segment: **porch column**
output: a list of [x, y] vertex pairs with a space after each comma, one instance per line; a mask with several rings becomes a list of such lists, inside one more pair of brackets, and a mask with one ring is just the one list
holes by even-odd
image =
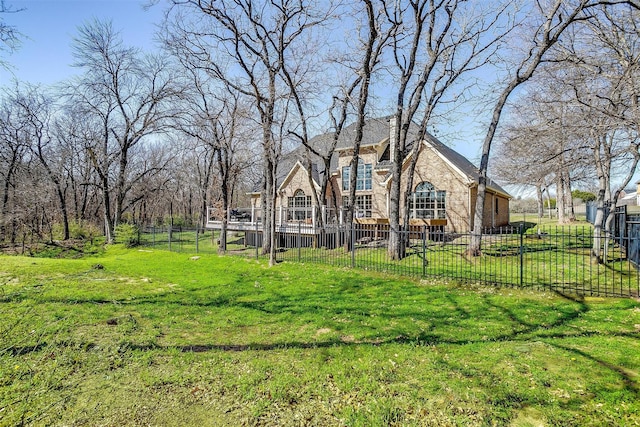
[[282, 225], [283, 221], [283, 207], [281, 204], [279, 207], [279, 221], [278, 225]]

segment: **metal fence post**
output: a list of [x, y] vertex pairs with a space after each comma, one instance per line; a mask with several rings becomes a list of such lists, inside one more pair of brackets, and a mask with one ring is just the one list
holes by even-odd
[[199, 251], [199, 226], [196, 226], [195, 235], [195, 245], [196, 253], [200, 252]]
[[353, 221], [351, 224], [351, 239], [350, 237], [351, 243], [351, 267], [355, 269], [355, 248], [356, 239], [355, 232], [355, 224]]
[[426, 275], [426, 267], [427, 263], [426, 262], [426, 233], [427, 228], [424, 224], [423, 226], [422, 241], [422, 277], [424, 278]]
[[[254, 238], [255, 250], [256, 260], [260, 259], [259, 258], [258, 238], [258, 221], [256, 220], [255, 234]], [[275, 232], [275, 230], [272, 231]], [[264, 240], [264, 235], [263, 238]]]
[[302, 223], [298, 222], [298, 240], [297, 244], [298, 248], [298, 262], [302, 261], [301, 260], [301, 248], [302, 244], [301, 235], [301, 224]]
[[171, 240], [172, 228], [170, 225], [168, 228], [168, 250], [171, 251]]
[[519, 279], [520, 287], [522, 288], [524, 284], [524, 224], [522, 224], [521, 223], [519, 232], [520, 236], [520, 248], [519, 252], [520, 264], [520, 275]]

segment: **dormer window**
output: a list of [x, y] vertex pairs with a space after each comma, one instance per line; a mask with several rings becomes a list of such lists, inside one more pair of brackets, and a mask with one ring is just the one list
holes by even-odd
[[[359, 159], [358, 163], [356, 183], [356, 191], [368, 190], [372, 190], [372, 164], [365, 164]], [[349, 191], [350, 187], [350, 166], [344, 166], [342, 169], [342, 191]]]

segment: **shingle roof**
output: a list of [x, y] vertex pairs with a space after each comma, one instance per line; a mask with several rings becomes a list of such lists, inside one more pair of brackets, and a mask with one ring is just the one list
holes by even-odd
[[[428, 143], [471, 181], [478, 182], [479, 176], [479, 169], [465, 157], [443, 143], [434, 136], [426, 132], [425, 139]], [[389, 138], [389, 123], [391, 116], [368, 119], [363, 128], [363, 136], [361, 147], [376, 145]], [[282, 157], [278, 164], [277, 179], [277, 187], [281, 184], [297, 161], [301, 161], [302, 165], [306, 165], [306, 149], [302, 145]], [[353, 123], [343, 129], [339, 138], [331, 160], [331, 171], [335, 171], [337, 167], [338, 151], [352, 147], [356, 132], [357, 123]], [[319, 153], [327, 153], [333, 141], [334, 134], [329, 132], [312, 137], [309, 142]], [[324, 164], [319, 157], [311, 154], [312, 168], [312, 175], [315, 181], [320, 184], [320, 175], [325, 173]], [[418, 124], [412, 123], [409, 128], [407, 146], [412, 146], [419, 134]], [[508, 195], [507, 191], [494, 181], [488, 178], [487, 187], [492, 190]], [[390, 166], [390, 162], [380, 162], [375, 168], [386, 168]]]
[[[479, 169], [465, 157], [440, 141], [428, 132], [425, 136], [428, 142], [448, 160], [471, 180], [477, 183], [480, 175]], [[497, 191], [506, 195], [510, 194], [497, 183], [488, 177], [487, 182], [487, 188]]]

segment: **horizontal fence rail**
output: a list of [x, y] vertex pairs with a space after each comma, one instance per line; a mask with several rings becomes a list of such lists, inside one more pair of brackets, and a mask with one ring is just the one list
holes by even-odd
[[[399, 232], [400, 249], [391, 256], [388, 249], [390, 235], [388, 228], [355, 224], [351, 226], [339, 226], [325, 227], [310, 235], [301, 228], [290, 228], [276, 234], [276, 261], [325, 264], [338, 267], [356, 268], [421, 278], [439, 278], [467, 282], [548, 290], [581, 295], [625, 297], [637, 297], [640, 293], [640, 277], [637, 263], [632, 261], [640, 249], [640, 234], [636, 231], [627, 236], [608, 237], [605, 232], [597, 236], [591, 228], [557, 227], [525, 232], [519, 228], [505, 228], [492, 231], [482, 236], [481, 256], [470, 256], [467, 251], [472, 234], [445, 232], [437, 228], [415, 227]], [[219, 231], [177, 228], [141, 228], [139, 241], [141, 245], [174, 251], [193, 253], [218, 253]], [[228, 232], [226, 254], [266, 258], [259, 247], [262, 243], [262, 232], [257, 228], [252, 231]], [[593, 253], [600, 253], [599, 260]]]
[[217, 235], [210, 230], [206, 230], [201, 228], [185, 227], [145, 227], [139, 229], [138, 238], [139, 245], [149, 247], [178, 252], [193, 253], [218, 253], [218, 248]]

